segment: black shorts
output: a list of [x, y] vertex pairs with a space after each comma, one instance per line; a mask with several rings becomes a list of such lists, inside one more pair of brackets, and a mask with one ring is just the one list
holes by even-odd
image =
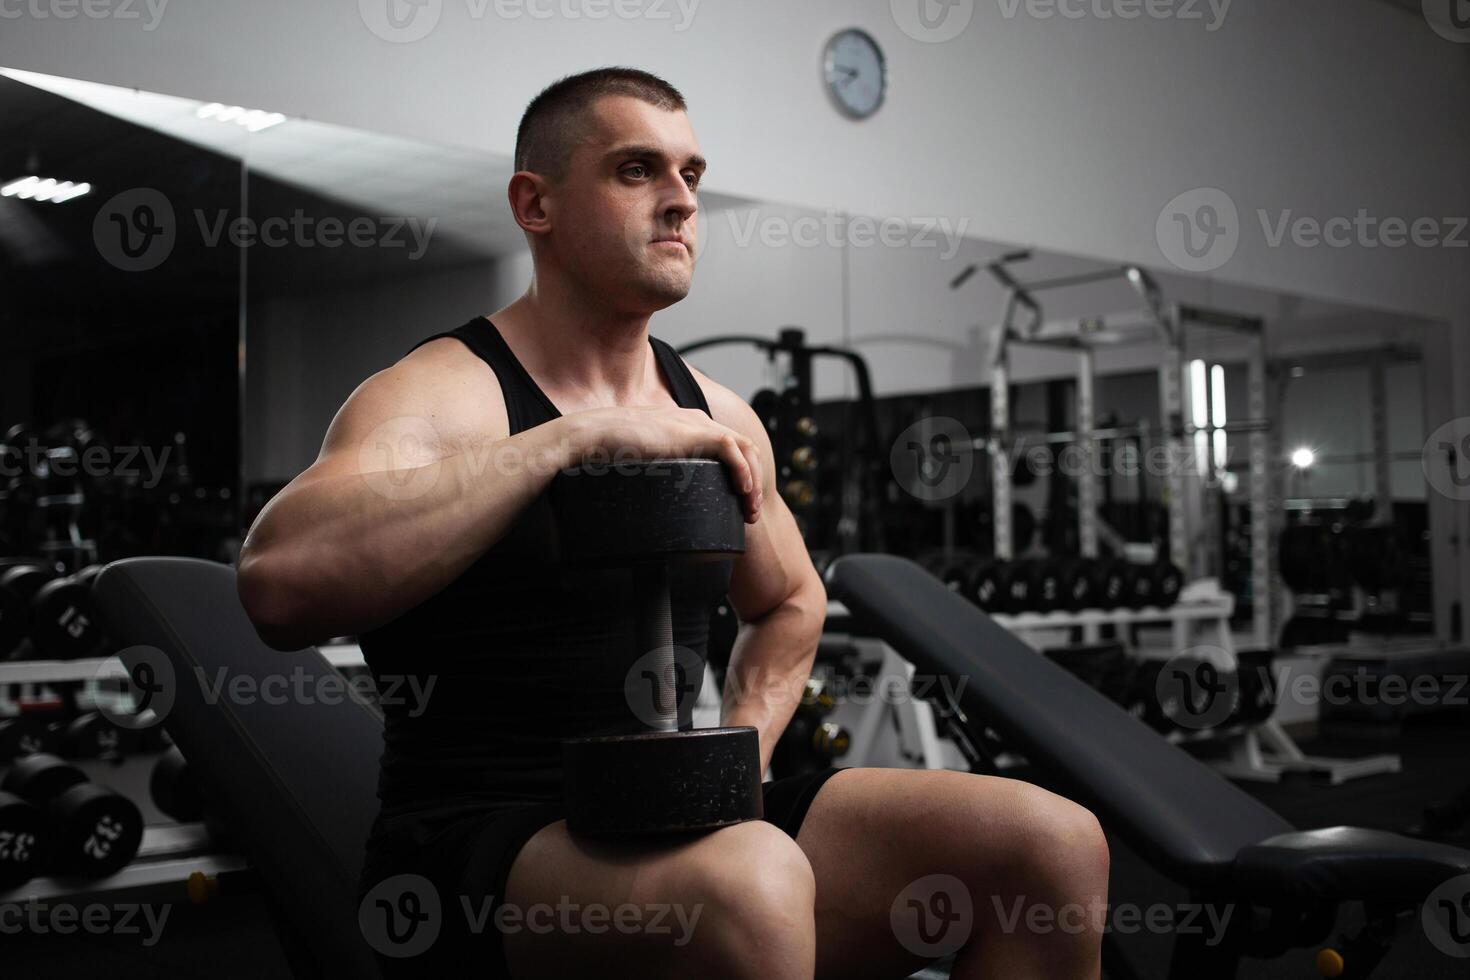
[[[440, 825], [427, 834], [423, 826], [391, 828], [398, 841], [414, 840], [411, 856], [400, 842], [396, 861], [382, 850], [364, 871], [359, 897], [363, 902], [361, 925], [376, 950], [385, 978], [470, 975], [509, 978], [500, 935], [494, 924], [514, 860], [525, 843], [543, 828], [565, 817], [562, 803], [528, 805]], [[763, 783], [764, 818], [795, 839], [815, 795], [839, 768]], [[412, 929], [394, 931], [389, 939], [386, 927], [378, 922], [379, 906], [395, 908], [409, 916], [421, 916], [426, 929], [439, 928], [427, 949], [418, 950]], [[418, 875], [430, 883], [406, 902], [402, 890], [378, 894], [371, 903], [365, 900], [382, 883], [401, 875]], [[412, 950], [412, 955], [385, 956], [386, 948], [401, 953]]]

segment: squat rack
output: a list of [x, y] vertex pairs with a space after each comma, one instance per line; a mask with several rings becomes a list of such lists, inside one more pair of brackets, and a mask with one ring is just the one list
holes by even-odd
[[[1012, 374], [1011, 350], [1020, 345], [1072, 352], [1077, 357], [1074, 443], [1080, 455], [1077, 482], [1080, 553], [1085, 557], [1097, 557], [1099, 531], [1097, 454], [1094, 412], [1095, 347], [1157, 342], [1163, 347], [1158, 368], [1162, 412], [1170, 558], [1190, 580], [1217, 569], [1215, 494], [1205, 492], [1209, 485], [1210, 438], [1198, 439], [1197, 433], [1221, 430], [1248, 434], [1253, 643], [1265, 648], [1273, 644], [1276, 615], [1272, 539], [1280, 498], [1272, 462], [1279, 454], [1268, 385], [1263, 319], [1180, 303], [1167, 304], [1155, 280], [1140, 266], [1130, 265], [1023, 283], [1009, 267], [1032, 257], [1028, 250], [1002, 255], [985, 269], [1007, 292], [1001, 319], [992, 329], [990, 363], [991, 437], [976, 441], [975, 449], [986, 451], [991, 461], [996, 556], [1013, 558], [1011, 525], [1013, 451], [1021, 444], [1012, 431], [1009, 385]], [[1196, 396], [1186, 365], [1190, 328], [1226, 330], [1245, 341], [1247, 350], [1248, 419], [1201, 426], [1186, 416], [1185, 406]], [[1125, 281], [1138, 297], [1141, 309], [1057, 323], [1046, 323], [1039, 294], [1114, 280]], [[1189, 443], [1204, 444], [1204, 457], [1193, 466], [1186, 466]]]

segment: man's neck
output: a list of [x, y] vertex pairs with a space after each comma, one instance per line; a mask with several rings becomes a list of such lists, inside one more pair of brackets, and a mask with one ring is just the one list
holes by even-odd
[[490, 317], [527, 369], [543, 387], [568, 392], [591, 403], [606, 405], [635, 403], [647, 396], [651, 386], [658, 384], [657, 371], [651, 355], [647, 315], [620, 316], [568, 300], [564, 294], [553, 295], [535, 288]]

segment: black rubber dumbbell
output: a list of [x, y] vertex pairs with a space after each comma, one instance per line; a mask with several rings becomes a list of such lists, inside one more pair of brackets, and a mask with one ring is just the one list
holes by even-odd
[[991, 613], [1003, 613], [1008, 611], [1008, 599], [1012, 564], [1000, 559], [985, 559], [974, 566], [964, 589], [964, 594], [981, 609]]
[[163, 813], [182, 823], [198, 822], [205, 818], [204, 799], [198, 783], [182, 753], [176, 746], [162, 753], [155, 763], [150, 775], [150, 796], [155, 806]]
[[679, 731], [679, 691], [692, 688], [703, 676], [679, 678], [680, 667], [702, 671], [702, 664], [680, 663], [675, 654], [669, 580], [681, 567], [694, 562], [727, 561], [744, 550], [744, 524], [740, 503], [719, 461], [684, 459], [620, 464], [604, 470], [564, 470], [551, 482], [549, 497], [556, 525], [560, 561], [569, 577], [626, 568], [631, 586], [632, 644], [618, 653], [627, 656], [628, 719], [595, 733], [563, 740], [563, 788], [569, 830], [586, 837], [632, 837], [706, 830], [762, 817], [761, 771], [757, 730], [749, 726]]
[[1094, 583], [1095, 561], [1084, 557], [1061, 560], [1060, 595], [1061, 599], [1059, 608], [1073, 612], [1095, 607]]
[[43, 814], [30, 803], [10, 793], [0, 792], [0, 891], [17, 888], [41, 873], [50, 844], [47, 825]]
[[87, 711], [68, 721], [56, 722], [52, 729], [58, 737], [61, 749], [60, 754], [67, 758], [95, 759], [119, 764], [132, 748], [131, 732], [121, 728], [99, 712]]
[[1128, 597], [1128, 563], [1114, 558], [1103, 558], [1096, 561], [1093, 567], [1093, 601], [1096, 608], [1107, 610], [1114, 610], [1126, 605]]
[[32, 716], [22, 715], [18, 717], [0, 720], [0, 765], [7, 764], [17, 758], [37, 753], [57, 754], [61, 747], [56, 736], [42, 719]]
[[102, 642], [100, 619], [93, 603], [90, 580], [78, 575], [53, 580], [41, 585], [32, 598], [30, 638], [39, 656], [46, 659], [68, 660], [84, 658], [97, 652]]
[[35, 654], [28, 637], [33, 625], [32, 612], [32, 601], [39, 590], [56, 576], [54, 568], [41, 561], [6, 559], [0, 561], [0, 659], [32, 659]]
[[59, 874], [95, 879], [111, 876], [131, 862], [137, 853], [143, 834], [143, 819], [137, 806], [129, 799], [104, 786], [90, 782], [83, 772], [53, 755], [41, 753], [18, 758], [0, 783], [0, 791], [19, 797], [41, 810], [52, 831], [52, 843], [45, 861], [47, 869]]

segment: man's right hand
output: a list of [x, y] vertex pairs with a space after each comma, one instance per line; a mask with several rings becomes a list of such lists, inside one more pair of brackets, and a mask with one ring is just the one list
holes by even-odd
[[605, 465], [640, 459], [675, 458], [704, 458], [721, 460], [727, 467], [734, 487], [741, 496], [746, 522], [757, 522], [762, 501], [760, 461], [756, 445], [745, 435], [717, 422], [702, 410], [671, 407], [613, 407], [575, 413], [564, 417], [572, 432], [572, 466], [579, 462]]

